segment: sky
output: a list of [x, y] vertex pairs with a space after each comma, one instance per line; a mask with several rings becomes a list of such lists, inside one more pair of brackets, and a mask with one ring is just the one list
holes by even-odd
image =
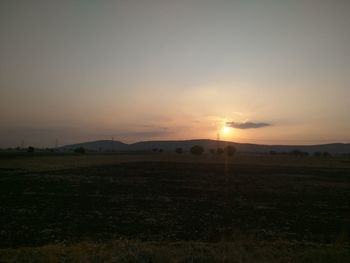
[[236, 0], [143, 0], [97, 1], [89, 0], [53, 1], [49, 0], [35, 1], [1, 0], [0, 8], [0, 147], [28, 146], [53, 147], [56, 141], [61, 145], [86, 141], [112, 139], [130, 143], [136, 141], [204, 138], [264, 144], [315, 144], [350, 141], [350, 1], [334, 0]]

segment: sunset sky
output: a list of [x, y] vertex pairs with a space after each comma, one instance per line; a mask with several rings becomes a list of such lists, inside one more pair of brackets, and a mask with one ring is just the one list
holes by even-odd
[[94, 1], [90, 0], [54, 1], [31, 1], [1, 0], [0, 5], [0, 147], [13, 147], [21, 144], [43, 147], [53, 146], [57, 137], [60, 145], [79, 142], [114, 138], [126, 142], [150, 140], [207, 138], [216, 140], [218, 132], [222, 140], [268, 144], [314, 144], [350, 141], [350, 1], [334, 0], [240, 0], [162, 0]]

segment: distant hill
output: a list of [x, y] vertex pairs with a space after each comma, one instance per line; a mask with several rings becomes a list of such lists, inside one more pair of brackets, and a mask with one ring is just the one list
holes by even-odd
[[103, 141], [99, 141], [87, 142], [82, 143], [67, 145], [60, 148], [63, 149], [67, 149], [67, 150], [71, 149], [75, 149], [81, 147], [91, 151], [125, 151], [129, 150], [129, 145], [121, 142], [119, 141], [105, 140], [101, 140]]
[[240, 152], [257, 153], [261, 153], [273, 151], [281, 153], [282, 152], [290, 152], [294, 150], [298, 150], [312, 154], [316, 152], [328, 152], [332, 154], [341, 154], [350, 153], [350, 144], [338, 143], [331, 144], [311, 145], [268, 145], [246, 144], [236, 144]]
[[61, 149], [66, 150], [71, 150], [79, 147], [83, 147], [90, 151], [118, 151], [123, 152], [134, 151], [132, 152], [141, 151], [151, 151], [154, 149], [161, 149], [166, 152], [173, 151], [177, 148], [181, 148], [185, 151], [188, 151], [194, 145], [200, 145], [206, 149], [206, 150], [220, 148], [230, 145], [235, 146], [238, 151], [244, 153], [265, 153], [270, 151], [283, 152], [289, 152], [294, 150], [298, 150], [310, 153], [311, 154], [315, 152], [328, 152], [332, 154], [341, 154], [350, 153], [350, 144], [339, 143], [318, 145], [265, 145], [253, 144], [239, 143], [224, 141], [201, 139], [196, 140], [166, 141], [146, 141], [128, 144], [118, 141], [107, 140], [88, 142], [63, 146]]
[[107, 140], [88, 142], [62, 146], [61, 149], [66, 150], [75, 149], [79, 147], [84, 147], [86, 150], [95, 151], [151, 151], [155, 149], [159, 150], [160, 148], [164, 151], [175, 151], [176, 148], [181, 148], [185, 151], [189, 151], [190, 148], [195, 145], [200, 145], [207, 149], [213, 148], [224, 147], [227, 145], [236, 145], [235, 143], [223, 141], [207, 140], [194, 140], [172, 141], [147, 141], [139, 142], [131, 144], [126, 144], [122, 142], [118, 141]]

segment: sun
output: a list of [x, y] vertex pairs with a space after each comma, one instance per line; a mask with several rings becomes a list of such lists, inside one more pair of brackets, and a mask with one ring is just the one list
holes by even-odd
[[230, 132], [231, 128], [226, 126], [225, 125], [222, 129], [222, 131], [224, 134], [228, 134]]

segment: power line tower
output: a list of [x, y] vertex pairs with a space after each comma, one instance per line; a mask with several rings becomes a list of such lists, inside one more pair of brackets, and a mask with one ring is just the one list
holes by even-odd
[[58, 139], [56, 137], [55, 144], [55, 149], [57, 149], [59, 144], [58, 141]]

